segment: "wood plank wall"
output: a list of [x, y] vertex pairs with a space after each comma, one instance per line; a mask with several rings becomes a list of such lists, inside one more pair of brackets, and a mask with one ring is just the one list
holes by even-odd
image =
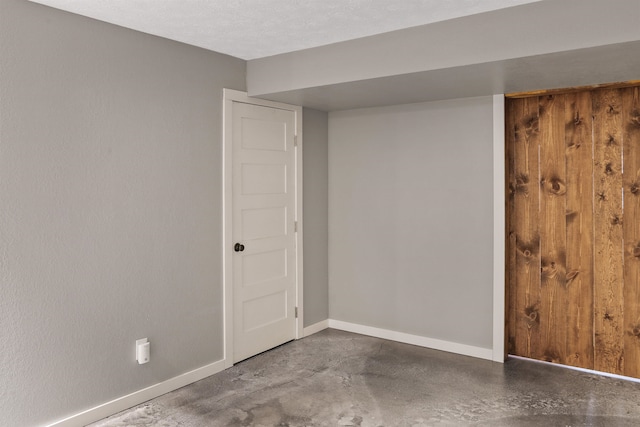
[[507, 192], [507, 290], [508, 301], [507, 325], [509, 354], [630, 376], [640, 377], [640, 95], [637, 87], [610, 88], [507, 99], [506, 130]]

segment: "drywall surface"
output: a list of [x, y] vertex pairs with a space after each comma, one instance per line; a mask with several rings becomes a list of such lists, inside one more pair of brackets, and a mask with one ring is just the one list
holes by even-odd
[[249, 61], [247, 82], [249, 95], [329, 111], [489, 95], [494, 94], [607, 83], [637, 79], [637, 71], [640, 65], [640, 2], [636, 0], [565, 0], [537, 2], [363, 38]]
[[303, 109], [303, 185], [304, 269], [304, 327], [309, 326], [321, 321], [328, 319], [328, 166], [328, 113], [310, 109]]
[[640, 66], [640, 41], [635, 41], [528, 57], [404, 74], [299, 89], [260, 96], [271, 100], [305, 106], [324, 111], [330, 111], [395, 105], [507, 93], [600, 84], [633, 80], [637, 79]]
[[379, 108], [351, 110], [329, 113], [329, 298], [330, 318], [338, 320], [490, 349], [492, 345], [493, 245], [492, 97], [481, 97]]
[[[347, 41], [248, 61], [248, 90], [251, 97], [294, 90], [390, 76], [459, 67], [609, 45], [640, 40], [640, 3], [636, 0], [565, 0], [537, 2]], [[610, 64], [615, 68], [622, 65]]]
[[[222, 87], [245, 90], [245, 62], [240, 60], [70, 14], [22, 0], [0, 0], [0, 268], [0, 426], [31, 426], [52, 422], [223, 358], [222, 294], [221, 121]], [[134, 340], [145, 337], [151, 341], [151, 362], [138, 366], [134, 354]]]

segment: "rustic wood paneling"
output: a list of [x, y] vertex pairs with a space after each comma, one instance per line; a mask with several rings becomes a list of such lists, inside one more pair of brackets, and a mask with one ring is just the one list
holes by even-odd
[[511, 354], [640, 378], [640, 86], [600, 89], [507, 99], [507, 211], [508, 348]]
[[516, 321], [516, 249], [516, 231], [514, 227], [516, 223], [514, 219], [515, 213], [515, 199], [517, 183], [515, 176], [515, 147], [518, 134], [520, 132], [519, 119], [522, 115], [523, 102], [507, 102], [505, 110], [505, 137], [506, 141], [505, 154], [506, 178], [506, 218], [505, 225], [507, 241], [506, 247], [505, 270], [506, 285], [505, 296], [506, 304], [505, 308], [506, 352], [513, 355], [515, 351]]
[[568, 365], [594, 369], [593, 324], [593, 214], [592, 109], [591, 94], [587, 92], [566, 94], [565, 107], [565, 135], [567, 180], [566, 215], [566, 239], [567, 243], [566, 262], [566, 320], [566, 357], [564, 363]]
[[640, 86], [640, 80], [631, 80], [630, 81], [606, 83], [602, 84], [556, 89], [548, 89], [532, 91], [507, 93], [504, 97], [509, 98], [515, 98], [538, 97], [549, 95], [568, 94], [573, 94], [579, 92], [586, 93], [590, 93], [594, 90], [599, 89], [616, 89], [634, 87]]
[[541, 98], [539, 114], [540, 132], [540, 213], [541, 287], [540, 319], [543, 360], [559, 363], [565, 363], [567, 334], [566, 313], [568, 303], [565, 286], [566, 282], [566, 186], [565, 133], [564, 111], [565, 95], [549, 95]]
[[629, 376], [640, 377], [640, 94], [637, 86], [623, 91], [622, 115], [624, 166], [624, 206], [623, 227], [624, 249], [624, 365], [624, 374]]
[[520, 101], [521, 107], [516, 107], [521, 112], [516, 123], [514, 157], [515, 194], [514, 199], [515, 213], [514, 217], [515, 247], [515, 280], [518, 285], [515, 291], [515, 353], [536, 359], [541, 357], [541, 334], [539, 313], [541, 300], [540, 287], [540, 248], [539, 217], [539, 130], [538, 98], [528, 98]]
[[622, 100], [620, 90], [594, 90], [592, 98], [593, 109], [594, 161], [594, 251], [595, 255], [594, 272], [594, 322], [595, 344], [594, 369], [622, 375], [624, 369], [623, 348], [624, 332], [623, 275], [622, 195]]

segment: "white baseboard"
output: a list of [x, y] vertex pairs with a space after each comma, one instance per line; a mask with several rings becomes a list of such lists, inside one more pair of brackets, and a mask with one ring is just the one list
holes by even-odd
[[425, 337], [398, 332], [367, 326], [341, 321], [329, 319], [328, 323], [330, 328], [371, 336], [423, 347], [489, 360], [493, 360], [493, 353], [492, 349], [483, 348]]
[[[225, 370], [225, 361], [221, 360], [116, 399], [50, 424], [48, 427], [79, 427], [102, 419], [142, 403]], [[414, 335], [336, 320], [328, 319], [304, 328], [303, 333], [305, 337], [316, 333], [328, 328], [336, 329], [399, 342], [489, 360], [493, 359], [493, 350]]]
[[305, 337], [316, 333], [328, 328], [329, 326], [329, 320], [327, 319], [304, 328], [303, 332], [303, 336]]
[[550, 362], [518, 356], [512, 355], [508, 355], [508, 359], [513, 359], [551, 366], [563, 369], [567, 369], [585, 373], [592, 375], [596, 375], [632, 382], [636, 383], [640, 383], [640, 378], [637, 378], [621, 375], [611, 373], [573, 366]]
[[47, 427], [75, 427], [84, 426], [88, 424], [102, 419], [124, 410], [140, 404], [159, 396], [205, 378], [221, 371], [225, 369], [225, 360], [221, 360], [183, 374], [162, 382], [113, 400], [56, 422], [52, 423]]

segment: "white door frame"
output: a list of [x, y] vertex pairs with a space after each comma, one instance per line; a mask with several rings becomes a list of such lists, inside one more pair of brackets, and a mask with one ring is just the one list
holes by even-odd
[[249, 97], [246, 92], [228, 89], [223, 89], [223, 252], [223, 263], [224, 337], [224, 360], [225, 368], [231, 367], [233, 363], [233, 302], [232, 225], [233, 216], [232, 205], [233, 196], [232, 177], [232, 114], [234, 102], [249, 104], [291, 111], [295, 113], [295, 133], [296, 137], [295, 168], [296, 179], [295, 200], [295, 219], [297, 223], [296, 242], [296, 300], [297, 314], [295, 339], [303, 337], [303, 259], [302, 182], [302, 107]]
[[495, 94], [493, 98], [493, 337], [492, 360], [501, 363], [505, 362], [506, 350], [505, 312], [506, 304], [505, 298], [506, 292], [505, 270], [506, 254], [505, 250], [506, 244], [506, 224], [505, 209], [506, 195], [505, 186], [506, 180], [505, 163], [505, 101], [504, 94]]

